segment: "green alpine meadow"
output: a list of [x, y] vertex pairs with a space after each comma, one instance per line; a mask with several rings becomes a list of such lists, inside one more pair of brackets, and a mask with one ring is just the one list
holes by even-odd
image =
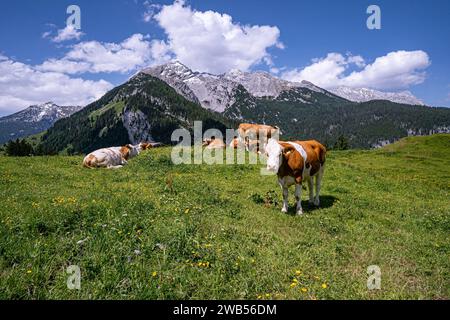
[[[450, 134], [406, 138], [384, 148], [373, 150], [328, 151], [319, 209], [312, 207], [306, 202], [307, 192], [303, 192], [304, 216], [295, 216], [293, 189], [290, 190], [290, 210], [288, 214], [281, 213], [281, 194], [276, 177], [260, 175], [261, 165], [173, 165], [170, 147], [147, 150], [120, 170], [88, 169], [82, 167], [82, 156], [38, 156], [22, 158], [0, 156], [0, 299], [247, 299], [251, 300], [380, 299], [450, 299], [450, 293], [450, 214]], [[121, 109], [121, 104], [111, 104], [106, 108], [91, 112], [87, 120]], [[79, 289], [70, 290], [71, 267], [76, 266], [81, 273]], [[370, 290], [374, 266], [379, 268], [379, 289]]]

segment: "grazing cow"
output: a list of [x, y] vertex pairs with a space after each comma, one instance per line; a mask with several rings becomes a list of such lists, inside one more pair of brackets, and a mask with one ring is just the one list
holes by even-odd
[[85, 157], [83, 162], [83, 166], [87, 168], [100, 168], [102, 167], [110, 169], [115, 169], [120, 168], [124, 165], [127, 164], [127, 160], [137, 156], [143, 150], [151, 148], [151, 144], [147, 143], [141, 143], [134, 146], [130, 144], [120, 147], [113, 147], [100, 149], [93, 152], [89, 154]]
[[239, 135], [239, 139], [241, 143], [245, 144], [247, 152], [250, 150], [250, 141], [255, 140], [259, 141], [261, 138], [265, 138], [269, 139], [275, 136], [280, 134], [280, 128], [276, 127], [265, 125], [243, 123], [239, 125], [238, 131]]
[[[320, 193], [326, 157], [326, 148], [321, 144], [314, 140], [308, 141], [278, 142], [274, 139], [269, 139], [265, 150], [267, 158], [267, 170], [273, 172], [277, 173], [279, 183], [282, 189], [283, 195], [283, 205], [282, 212], [288, 212], [288, 188], [295, 184], [295, 195], [297, 203], [296, 211], [298, 215], [303, 214], [301, 203], [302, 182], [307, 180], [309, 189], [309, 203], [319, 207], [320, 203]], [[315, 177], [315, 197], [313, 187]]]
[[207, 149], [225, 149], [226, 147], [226, 145], [223, 140], [218, 138], [213, 137], [210, 139], [205, 139], [202, 146], [206, 146]]

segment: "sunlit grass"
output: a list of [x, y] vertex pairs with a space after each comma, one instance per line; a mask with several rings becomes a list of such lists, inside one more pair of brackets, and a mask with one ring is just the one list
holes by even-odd
[[[304, 202], [305, 215], [297, 218], [292, 210], [288, 216], [280, 212], [281, 196], [275, 178], [259, 175], [260, 166], [243, 165], [195, 166], [172, 166], [169, 148], [149, 150], [120, 170], [88, 170], [81, 167], [82, 157], [0, 158], [0, 273], [0, 299], [236, 299], [390, 299], [449, 298], [450, 244], [448, 236], [450, 229], [450, 135], [441, 135], [424, 138], [412, 138], [378, 151], [330, 152], [323, 185], [322, 209], [313, 210]], [[68, 290], [66, 268], [70, 265], [79, 265], [82, 274], [81, 291]], [[382, 270], [382, 289], [373, 291], [367, 289], [367, 268], [377, 264]], [[290, 206], [295, 204], [291, 195]]]

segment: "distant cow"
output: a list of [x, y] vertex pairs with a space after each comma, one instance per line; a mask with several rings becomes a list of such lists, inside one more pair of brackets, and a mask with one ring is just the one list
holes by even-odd
[[[326, 148], [321, 144], [314, 140], [308, 141], [278, 142], [274, 139], [269, 139], [265, 150], [267, 158], [267, 170], [277, 173], [278, 177], [278, 181], [282, 189], [283, 195], [283, 205], [282, 212], [288, 212], [288, 188], [295, 184], [295, 195], [297, 203], [296, 211], [298, 215], [303, 214], [301, 203], [302, 182], [307, 180], [309, 189], [309, 203], [319, 207], [320, 203], [320, 193], [326, 158]], [[314, 179], [315, 177], [315, 197], [313, 187]]]
[[100, 149], [93, 152], [89, 154], [85, 157], [83, 162], [83, 166], [87, 168], [104, 168], [113, 169], [120, 168], [127, 163], [128, 160], [138, 155], [143, 150], [151, 148], [151, 144], [147, 143], [141, 143], [134, 146], [130, 144], [120, 147], [112, 147]]
[[224, 143], [223, 139], [213, 137], [209, 139], [205, 139], [203, 142], [203, 146], [204, 146], [208, 149], [224, 149], [226, 148], [226, 144]]
[[250, 151], [250, 141], [260, 141], [262, 137], [265, 141], [265, 139], [269, 139], [274, 137], [280, 134], [280, 129], [277, 127], [265, 125], [243, 123], [239, 125], [238, 131], [239, 135], [239, 139], [241, 143], [245, 144], [247, 151]]
[[234, 137], [233, 140], [232, 139], [229, 145], [229, 147], [233, 149], [237, 149], [238, 148], [240, 143], [238, 137]]

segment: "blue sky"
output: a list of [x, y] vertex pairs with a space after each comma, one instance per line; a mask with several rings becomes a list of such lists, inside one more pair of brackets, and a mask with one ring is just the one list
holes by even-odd
[[[408, 90], [428, 104], [436, 106], [450, 106], [450, 60], [450, 2], [446, 0], [423, 1], [419, 0], [401, 0], [281, 1], [231, 0], [151, 1], [138, 0], [92, 1], [19, 0], [2, 2], [0, 16], [0, 116], [25, 108], [29, 104], [51, 100], [61, 104], [85, 104], [100, 96], [109, 89], [125, 81], [142, 67], [177, 59], [196, 70], [220, 73], [236, 68], [247, 70], [266, 70], [280, 77], [295, 81], [308, 80], [327, 88], [340, 85], [359, 87], [363, 86], [388, 91]], [[67, 8], [71, 3], [81, 7], [81, 30], [66, 30]], [[381, 30], [369, 30], [366, 25], [367, 16], [366, 9], [371, 3], [381, 7]]]

